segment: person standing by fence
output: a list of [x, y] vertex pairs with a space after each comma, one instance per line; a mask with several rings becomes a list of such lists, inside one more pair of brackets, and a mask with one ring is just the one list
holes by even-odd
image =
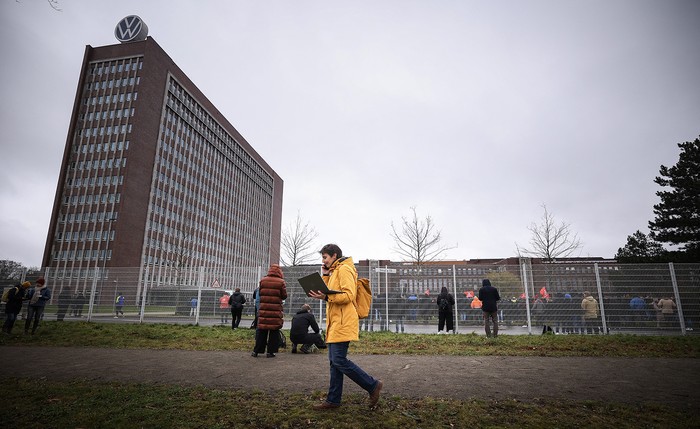
[[31, 285], [31, 282], [26, 281], [21, 284], [18, 284], [8, 292], [8, 299], [5, 308], [6, 318], [3, 326], [2, 331], [9, 335], [10, 335], [17, 317], [21, 310], [24, 297], [28, 289]]
[[270, 267], [267, 275], [260, 282], [260, 287], [258, 292], [260, 300], [260, 304], [258, 318], [258, 327], [256, 331], [256, 339], [254, 349], [250, 356], [256, 357], [267, 349], [267, 358], [274, 358], [279, 348], [280, 335], [279, 331], [283, 325], [283, 302], [287, 297], [286, 285], [283, 273], [279, 265], [273, 263]]
[[446, 331], [448, 334], [451, 330], [453, 334], [454, 331], [453, 307], [455, 303], [454, 297], [448, 291], [447, 287], [442, 287], [441, 291], [436, 300], [436, 303], [438, 307], [438, 334], [444, 334], [443, 329], [446, 323]]
[[121, 313], [122, 318], [124, 316], [123, 307], [125, 300], [125, 298], [121, 292], [119, 292], [117, 297], [115, 299], [115, 314], [114, 318], [118, 318]]
[[29, 301], [27, 319], [25, 322], [24, 334], [29, 334], [29, 327], [33, 319], [33, 324], [31, 334], [33, 335], [37, 329], [45, 308], [46, 303], [51, 299], [51, 291], [45, 284], [45, 279], [41, 276], [36, 282], [35, 288], [29, 290], [26, 297]]
[[660, 309], [662, 317], [662, 321], [664, 322], [664, 326], [671, 326], [675, 319], [675, 311], [676, 305], [674, 301], [668, 297], [664, 297], [659, 300], [657, 305]]
[[591, 333], [596, 333], [595, 332], [598, 327], [597, 318], [598, 320], [598, 313], [599, 309], [597, 300], [587, 291], [584, 292], [584, 297], [581, 303], [581, 308], [584, 312], [582, 317], [583, 327], [583, 333], [587, 334], [590, 326], [591, 329]]
[[58, 302], [57, 321], [64, 321], [66, 313], [67, 313], [71, 306], [73, 301], [71, 293], [66, 286], [59, 294], [58, 298]]
[[247, 302], [244, 296], [240, 291], [240, 288], [236, 288], [234, 292], [229, 299], [228, 304], [230, 305], [232, 316], [232, 329], [237, 329], [240, 323], [244, 304]]
[[229, 300], [230, 296], [228, 292], [224, 292], [224, 293], [219, 299], [219, 308], [221, 320], [221, 324], [228, 324], [228, 317], [230, 310]]
[[478, 297], [481, 301], [485, 332], [487, 337], [491, 337], [491, 329], [490, 325], [493, 321], [493, 336], [494, 338], [498, 336], [498, 310], [497, 303], [500, 299], [498, 289], [492, 286], [489, 279], [482, 279], [482, 286], [478, 292]]

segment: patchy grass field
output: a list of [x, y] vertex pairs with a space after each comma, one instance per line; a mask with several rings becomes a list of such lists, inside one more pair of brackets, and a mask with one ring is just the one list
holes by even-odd
[[525, 403], [512, 400], [498, 401], [473, 400], [462, 401], [426, 398], [418, 399], [384, 398], [380, 407], [370, 412], [365, 405], [366, 396], [344, 395], [344, 406], [336, 410], [323, 412], [313, 411], [310, 406], [324, 396], [320, 391], [303, 394], [249, 392], [143, 384], [90, 383], [78, 380], [68, 383], [58, 383], [39, 380], [14, 379], [5, 381], [3, 421], [14, 423], [12, 427], [25, 428], [233, 428], [237, 427], [266, 428], [400, 428], [414, 427], [429, 428], [485, 428], [504, 427], [527, 428], [576, 428], [580, 427], [621, 428], [699, 428], [698, 414], [688, 414], [656, 404], [625, 405], [595, 402], [550, 401], [537, 403]]
[[[649, 336], [615, 335], [509, 336], [505, 335], [493, 340], [479, 335], [396, 334], [388, 332], [361, 332], [361, 341], [352, 344], [353, 353], [366, 354], [395, 354], [488, 356], [538, 356], [653, 357], [700, 358], [700, 336]], [[112, 348], [132, 348], [206, 350], [252, 350], [255, 331], [246, 329], [234, 331], [227, 327], [205, 327], [189, 325], [159, 324], [122, 324], [75, 322], [47, 322], [42, 323], [35, 336], [27, 336], [16, 334], [12, 337], [0, 336], [0, 345], [82, 346]], [[15, 332], [22, 332], [21, 326], [15, 326]]]

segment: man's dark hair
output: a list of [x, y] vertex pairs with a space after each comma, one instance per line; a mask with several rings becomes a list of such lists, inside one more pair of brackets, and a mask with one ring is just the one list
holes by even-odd
[[339, 257], [340, 259], [343, 255], [342, 256], [342, 251], [337, 244], [328, 244], [324, 246], [323, 247], [319, 253], [322, 254], [326, 254], [330, 256], [336, 255], [338, 259]]

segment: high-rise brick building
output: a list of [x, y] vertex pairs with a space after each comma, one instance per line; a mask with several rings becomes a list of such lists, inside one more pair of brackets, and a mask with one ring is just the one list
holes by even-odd
[[261, 267], [279, 261], [283, 181], [151, 37], [144, 40], [86, 49], [81, 70], [42, 263], [54, 281], [75, 289], [84, 288], [97, 275], [118, 267], [140, 268], [139, 281], [163, 284], [174, 281], [161, 274], [169, 269], [208, 267]]

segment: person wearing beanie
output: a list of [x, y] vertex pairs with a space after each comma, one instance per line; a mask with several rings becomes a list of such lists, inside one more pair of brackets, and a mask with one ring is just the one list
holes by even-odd
[[256, 357], [267, 349], [267, 358], [274, 358], [279, 348], [280, 335], [279, 331], [283, 325], [283, 302], [287, 297], [286, 285], [283, 273], [279, 265], [275, 264], [270, 266], [268, 273], [260, 282], [259, 290], [260, 304], [258, 315], [258, 324], [256, 332], [256, 339], [254, 349], [250, 356]]
[[9, 335], [10, 335], [17, 317], [21, 310], [26, 290], [31, 286], [30, 282], [26, 281], [21, 284], [17, 284], [9, 291], [5, 308], [6, 318], [1, 331]]
[[481, 288], [478, 293], [478, 299], [482, 301], [482, 308], [485, 332], [487, 337], [491, 337], [491, 329], [490, 325], [493, 321], [493, 338], [497, 337], [498, 333], [498, 312], [497, 303], [500, 299], [498, 289], [492, 286], [489, 279], [483, 279]]
[[[310, 353], [313, 345], [321, 349], [326, 349], [325, 342], [320, 334], [320, 329], [314, 316], [311, 311], [311, 307], [307, 304], [303, 304], [298, 312], [293, 317], [290, 332], [290, 339], [292, 343], [292, 353], [297, 353], [297, 345], [302, 343], [301, 352], [305, 354]], [[309, 328], [313, 329], [313, 333], [308, 332]]]
[[33, 319], [33, 324], [31, 334], [33, 335], [37, 329], [46, 304], [51, 298], [51, 291], [45, 284], [45, 279], [41, 277], [36, 280], [36, 284], [34, 288], [29, 290], [25, 298], [29, 300], [27, 320], [25, 322], [25, 328], [24, 330], [25, 334], [29, 334], [29, 328]]

